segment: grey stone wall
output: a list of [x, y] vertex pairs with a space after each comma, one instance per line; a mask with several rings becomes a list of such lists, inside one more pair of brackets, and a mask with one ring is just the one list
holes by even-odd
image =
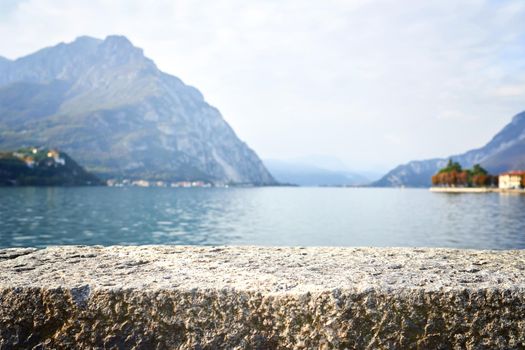
[[144, 247], [54, 247], [42, 250], [12, 249], [0, 250], [0, 349], [43, 349], [100, 348], [173, 349], [494, 349], [525, 349], [525, 251], [484, 251], [440, 249], [368, 248], [297, 248], [148, 246]]

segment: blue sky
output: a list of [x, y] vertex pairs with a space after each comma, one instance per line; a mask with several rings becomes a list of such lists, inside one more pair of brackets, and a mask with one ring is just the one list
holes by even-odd
[[384, 170], [409, 160], [445, 156], [480, 146], [487, 141], [517, 113], [525, 109], [525, 1], [447, 0], [401, 0], [253, 1], [231, 0], [224, 1], [52, 0], [1, 0], [0, 5], [0, 55], [13, 59], [43, 47], [84, 35], [103, 37], [110, 34], [124, 34], [164, 70], [199, 88], [210, 103], [218, 107], [239, 135], [264, 158], [286, 159], [315, 154], [325, 154], [340, 158], [349, 168]]

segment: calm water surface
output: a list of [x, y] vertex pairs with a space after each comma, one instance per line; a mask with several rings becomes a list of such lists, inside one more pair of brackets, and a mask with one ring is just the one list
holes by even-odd
[[268, 245], [335, 246], [417, 246], [503, 249], [508, 248], [525, 248], [525, 196], [495, 194], [447, 194], [431, 193], [427, 190], [405, 189], [284, 188], [175, 189], [167, 188], [101, 188], [0, 188], [0, 246], [5, 247], [67, 244], [110, 245], [115, 244]]

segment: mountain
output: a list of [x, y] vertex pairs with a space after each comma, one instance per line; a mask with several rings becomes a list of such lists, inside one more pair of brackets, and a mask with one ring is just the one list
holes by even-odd
[[109, 36], [104, 40], [83, 36], [68, 44], [62, 43], [12, 61], [0, 60], [0, 149], [13, 149], [30, 145], [58, 148], [68, 153], [90, 171], [103, 177], [177, 181], [198, 180], [210, 182], [265, 185], [274, 184], [274, 180], [254, 151], [238, 138], [217, 109], [209, 105], [198, 90], [185, 84], [178, 78], [163, 72], [124, 36]]
[[[297, 161], [288, 161], [269, 159], [263, 160], [266, 166], [278, 182], [292, 184], [303, 186], [348, 186], [363, 185], [371, 182], [367, 177], [344, 170], [333, 170], [324, 168], [314, 165]], [[335, 163], [325, 163], [328, 164], [337, 164]]]
[[444, 167], [449, 159], [459, 162], [464, 167], [471, 167], [475, 164], [480, 164], [492, 174], [497, 174], [504, 171], [525, 169], [525, 112], [521, 112], [512, 118], [512, 121], [499, 132], [484, 146], [459, 155], [455, 155], [447, 158], [440, 158], [418, 161], [412, 161], [406, 164], [398, 166], [372, 185], [380, 187], [395, 187], [400, 186], [417, 187], [430, 186], [431, 182], [431, 176], [437, 172], [440, 168]]
[[102, 181], [93, 175], [87, 172], [65, 153], [54, 150], [48, 149], [30, 147], [12, 152], [0, 152], [0, 186], [80, 186], [103, 185]]
[[348, 171], [347, 166], [338, 158], [334, 156], [318, 154], [314, 154], [312, 155], [306, 155], [285, 160], [287, 161], [285, 162], [307, 165], [327, 170], [341, 172]]

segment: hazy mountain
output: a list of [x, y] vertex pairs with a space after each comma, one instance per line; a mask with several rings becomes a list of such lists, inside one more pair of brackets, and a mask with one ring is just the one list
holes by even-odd
[[308, 155], [285, 160], [286, 162], [306, 165], [324, 170], [328, 170], [332, 172], [341, 173], [350, 178], [357, 184], [364, 184], [380, 179], [384, 174], [384, 168], [380, 171], [373, 169], [357, 169], [349, 168], [345, 163], [335, 156], [323, 155]]
[[514, 117], [511, 122], [498, 133], [483, 147], [469, 151], [465, 153], [441, 159], [434, 159], [418, 161], [412, 161], [406, 164], [399, 166], [392, 170], [377, 182], [373, 183], [374, 186], [382, 186], [386, 187], [393, 186], [430, 186], [431, 182], [431, 176], [444, 166], [449, 158], [460, 163], [464, 167], [470, 167], [475, 164], [478, 163], [494, 174], [509, 170], [514, 170], [525, 169], [525, 111]]
[[[344, 186], [363, 185], [371, 182], [367, 177], [343, 169], [337, 170], [328, 169], [315, 165], [295, 160], [288, 161], [271, 159], [265, 159], [264, 163], [276, 180], [282, 183], [294, 184], [301, 186]], [[327, 166], [332, 165], [337, 165], [339, 163], [329, 162], [324, 164]], [[312, 158], [302, 158], [304, 161]]]
[[107, 177], [123, 177], [168, 180], [202, 180], [206, 181], [260, 184], [274, 184], [274, 180], [254, 151], [238, 138], [217, 109], [209, 105], [198, 90], [185, 84], [179, 79], [160, 71], [152, 61], [144, 56], [142, 50], [133, 46], [129, 40], [121, 36], [110, 36], [103, 40], [83, 36], [71, 43], [57, 45], [13, 61], [0, 60], [0, 149], [13, 149], [28, 145], [37, 145], [61, 148], [92, 172]]
[[323, 169], [327, 170], [336, 171], [348, 171], [347, 166], [338, 158], [334, 156], [322, 155], [304, 155], [306, 156], [297, 157], [285, 160], [288, 162], [312, 166]]

